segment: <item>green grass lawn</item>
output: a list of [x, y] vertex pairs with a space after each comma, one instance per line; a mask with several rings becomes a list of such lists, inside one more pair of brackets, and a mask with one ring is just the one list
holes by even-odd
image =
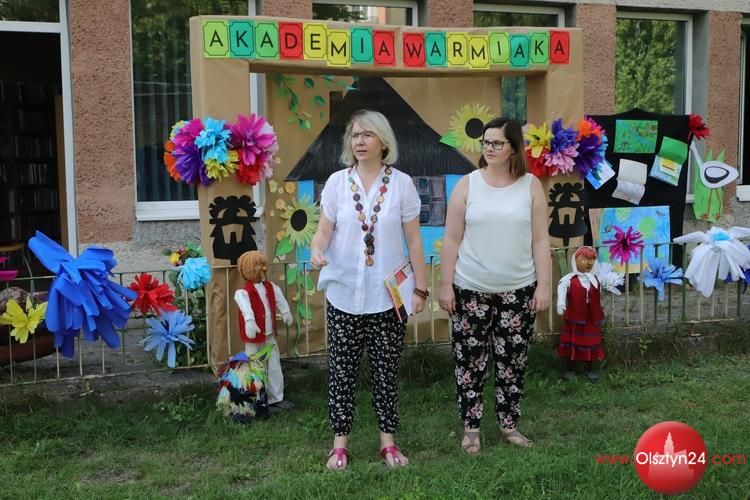
[[[329, 472], [323, 467], [331, 439], [326, 410], [326, 373], [314, 368], [299, 369], [288, 389], [288, 397], [297, 403], [297, 409], [248, 426], [233, 423], [214, 412], [214, 387], [192, 387], [161, 401], [134, 400], [123, 403], [105, 403], [82, 399], [55, 406], [38, 397], [24, 403], [4, 401], [0, 431], [4, 450], [0, 465], [0, 498], [151, 498], [176, 496], [202, 498], [498, 498], [599, 498], [604, 497], [651, 498], [655, 496], [640, 481], [632, 465], [597, 465], [593, 457], [599, 453], [631, 454], [640, 435], [650, 426], [664, 420], [680, 420], [694, 427], [703, 437], [710, 453], [744, 453], [750, 460], [750, 356], [746, 354], [694, 354], [622, 368], [606, 367], [598, 384], [583, 382], [563, 383], [557, 379], [556, 362], [548, 347], [538, 346], [532, 352], [520, 429], [537, 442], [534, 449], [517, 449], [501, 442], [492, 413], [492, 388], [486, 392], [485, 430], [481, 457], [466, 456], [458, 449], [459, 430], [452, 377], [452, 362], [443, 351], [426, 348], [407, 351], [401, 387], [402, 424], [399, 443], [413, 462], [406, 470], [388, 470], [379, 462], [376, 422], [366, 389], [358, 392], [358, 406], [350, 449], [354, 459], [347, 472]], [[750, 464], [729, 466], [709, 466], [701, 483], [690, 494], [691, 498], [749, 498]]]

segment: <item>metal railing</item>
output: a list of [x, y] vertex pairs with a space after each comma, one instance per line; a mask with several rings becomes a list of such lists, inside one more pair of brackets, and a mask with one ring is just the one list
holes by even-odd
[[[9, 335], [7, 345], [0, 345], [0, 349], [7, 348], [10, 359], [9, 365], [0, 368], [0, 386], [38, 383], [133, 374], [143, 374], [160, 371], [210, 367], [212, 335], [227, 335], [228, 346], [236, 334], [228, 320], [225, 332], [212, 332], [206, 318], [206, 303], [203, 289], [192, 293], [179, 288], [176, 300], [183, 311], [192, 316], [195, 329], [190, 335], [197, 347], [190, 352], [184, 349], [178, 351], [178, 368], [168, 368], [165, 363], [156, 363], [153, 352], [145, 352], [140, 342], [146, 333], [146, 318], [135, 312], [120, 333], [120, 347], [111, 350], [100, 340], [94, 344], [77, 337], [74, 358], [63, 358], [56, 349], [43, 358], [37, 350], [36, 334], [30, 336], [32, 351], [31, 359], [20, 362], [13, 361], [13, 351], [22, 348]], [[665, 285], [665, 301], [658, 301], [656, 290], [646, 287], [636, 274], [626, 275], [622, 293], [618, 296], [602, 290], [602, 303], [606, 316], [605, 325], [613, 332], [676, 324], [732, 320], [743, 317], [750, 306], [750, 294], [744, 293], [744, 281], [726, 283], [718, 279], [714, 293], [707, 299], [698, 293], [685, 280], [682, 286]], [[290, 327], [279, 322], [277, 340], [285, 357], [304, 357], [325, 354], [328, 348], [325, 327], [325, 301], [312, 284], [316, 280], [309, 262], [285, 262], [271, 264], [269, 277], [282, 287], [295, 317], [295, 323]], [[428, 259], [430, 297], [424, 311], [410, 318], [407, 328], [407, 343], [418, 345], [425, 342], [440, 343], [450, 341], [450, 324], [448, 314], [438, 308], [439, 256], [431, 255]], [[567, 272], [573, 248], [552, 250], [552, 270], [550, 278], [550, 309], [537, 322], [537, 337], [556, 335], [560, 321], [555, 311], [556, 278]], [[670, 262], [675, 252], [681, 252], [681, 268], [686, 269], [689, 250], [695, 246], [667, 243], [654, 246], [655, 256], [665, 255]], [[163, 282], [173, 284], [174, 269], [115, 273], [114, 280], [126, 287], [137, 273], [149, 272]], [[52, 276], [17, 279], [14, 284], [28, 290], [45, 290]], [[224, 273], [225, 312], [229, 316], [234, 291], [229, 289], [231, 267], [213, 267], [213, 273]], [[637, 271], [646, 265], [647, 248], [640, 252], [638, 263], [626, 264], [626, 272]], [[290, 268], [297, 266], [293, 284], [277, 278], [291, 275]], [[607, 248], [596, 248], [600, 255]]]

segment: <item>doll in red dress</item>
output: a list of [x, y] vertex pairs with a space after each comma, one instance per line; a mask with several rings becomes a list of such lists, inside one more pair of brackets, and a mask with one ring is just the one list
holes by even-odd
[[602, 343], [602, 332], [601, 328], [604, 318], [600, 297], [600, 285], [596, 277], [597, 255], [594, 248], [586, 246], [578, 249], [574, 254], [571, 262], [573, 271], [561, 278], [558, 287], [557, 312], [564, 317], [563, 330], [557, 350], [559, 356], [566, 360], [566, 370], [563, 377], [568, 380], [575, 379], [577, 364], [584, 363], [587, 379], [592, 382], [598, 381], [598, 375], [593, 368], [593, 362], [604, 359], [605, 355]]

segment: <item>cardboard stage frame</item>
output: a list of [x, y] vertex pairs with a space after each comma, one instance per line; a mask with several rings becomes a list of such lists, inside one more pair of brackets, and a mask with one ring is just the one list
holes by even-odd
[[[238, 114], [249, 114], [251, 99], [249, 73], [273, 73], [416, 77], [480, 77], [527, 76], [527, 117], [529, 122], [539, 124], [561, 118], [565, 124], [577, 124], [583, 117], [583, 37], [580, 29], [518, 28], [419, 28], [396, 26], [381, 26], [256, 16], [250, 17], [202, 16], [190, 18], [190, 48], [193, 116], [235, 120]], [[207, 331], [210, 343], [209, 361], [214, 367], [225, 362], [230, 355], [242, 349], [238, 331], [238, 314], [233, 299], [234, 291], [243, 285], [243, 280], [229, 259], [215, 256], [212, 245], [210, 204], [218, 198], [251, 196], [253, 190], [231, 178], [198, 189], [201, 233], [204, 253], [215, 270], [212, 281], [206, 287], [207, 313]], [[376, 61], [365, 63], [304, 58], [285, 58], [283, 53], [263, 59], [258, 52], [241, 53], [232, 46], [237, 40], [237, 29], [245, 29], [256, 44], [263, 42], [276, 25], [276, 36], [290, 29], [303, 36], [311, 25], [324, 37], [327, 32], [332, 40], [350, 40], [352, 30], [385, 34], [394, 59], [383, 66]], [[566, 40], [567, 52], [565, 59], [527, 60], [526, 65], [494, 64], [496, 53], [486, 44], [506, 39], [512, 42]], [[423, 41], [442, 36], [466, 45], [458, 45], [476, 56], [484, 46], [487, 58], [478, 62], [452, 60], [434, 66], [421, 61], [404, 60], [408, 40]], [[557, 182], [581, 183], [580, 178], [571, 176], [541, 179], [547, 191]], [[551, 307], [548, 315], [539, 318], [537, 328], [548, 331], [555, 320]], [[268, 229], [269, 211], [267, 207], [260, 216]], [[557, 280], [552, 275], [549, 286], [554, 290]], [[266, 253], [272, 253], [271, 245], [265, 244]], [[215, 50], [227, 44], [225, 52]], [[266, 230], [265, 242], [272, 239]], [[551, 239], [553, 245], [560, 246], [560, 242]], [[263, 34], [258, 26], [265, 26]], [[509, 42], [506, 48], [515, 46]]]

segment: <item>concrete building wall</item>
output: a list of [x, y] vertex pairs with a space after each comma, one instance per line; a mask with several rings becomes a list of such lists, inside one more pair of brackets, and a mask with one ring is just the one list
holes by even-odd
[[86, 0], [70, 0], [68, 13], [71, 48], [72, 88], [74, 123], [77, 230], [79, 243], [127, 241], [132, 239], [135, 215], [135, 183], [130, 18], [129, 2], [118, 0], [104, 0], [93, 2]]

